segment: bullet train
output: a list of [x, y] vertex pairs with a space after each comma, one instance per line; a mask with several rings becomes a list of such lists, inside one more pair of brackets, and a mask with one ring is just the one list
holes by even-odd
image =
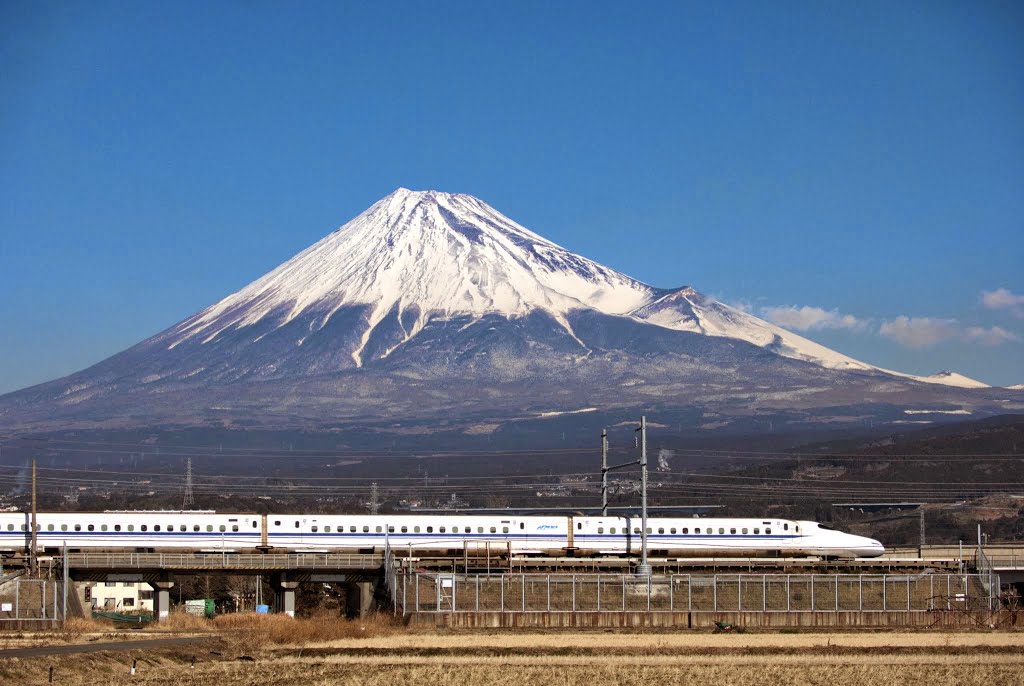
[[[145, 552], [171, 550], [246, 552], [325, 551], [380, 552], [387, 548], [412, 555], [425, 553], [454, 554], [474, 553], [597, 556], [627, 556], [640, 554], [642, 537], [639, 517], [557, 516], [230, 514], [207, 511], [120, 511], [99, 513], [36, 513], [36, 548], [41, 551], [57, 551], [65, 546], [72, 551], [116, 550]], [[647, 542], [649, 555], [673, 557], [725, 557], [806, 556], [828, 558], [878, 557], [884, 553], [884, 546], [876, 540], [837, 531], [812, 521], [759, 518], [654, 518], [647, 519]], [[27, 551], [31, 544], [31, 516], [27, 513], [0, 513], [0, 550], [9, 554]]]

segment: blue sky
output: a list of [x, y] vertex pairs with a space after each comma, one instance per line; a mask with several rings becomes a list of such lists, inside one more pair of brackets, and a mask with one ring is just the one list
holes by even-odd
[[63, 3], [7, 0], [0, 13], [0, 393], [77, 371], [155, 333], [245, 285], [400, 186], [471, 193], [553, 241], [659, 287], [688, 284], [867, 362], [916, 374], [952, 369], [992, 384], [1024, 383], [1024, 46], [1024, 5], [1018, 2], [430, 3], [115, 2]]

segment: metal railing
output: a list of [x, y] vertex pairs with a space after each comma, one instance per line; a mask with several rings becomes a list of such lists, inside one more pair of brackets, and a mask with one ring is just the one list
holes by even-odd
[[221, 552], [202, 553], [72, 553], [68, 555], [69, 567], [76, 569], [209, 569], [260, 570], [359, 569], [371, 570], [380, 568], [384, 556], [366, 554], [320, 553], [264, 554]]
[[940, 610], [978, 611], [990, 609], [991, 599], [979, 575], [874, 575], [744, 574], [637, 576], [632, 575], [586, 574], [471, 575], [444, 573], [409, 573], [395, 577], [395, 613], [514, 612], [884, 612], [888, 611], [925, 612]]

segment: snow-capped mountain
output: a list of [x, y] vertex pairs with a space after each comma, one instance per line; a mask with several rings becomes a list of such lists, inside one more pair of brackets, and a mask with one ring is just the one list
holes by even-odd
[[[403, 333], [396, 346], [418, 335], [430, 319], [467, 315], [476, 319], [492, 314], [518, 318], [536, 311], [548, 315], [576, 339], [567, 317], [574, 310], [593, 310], [610, 315], [624, 316], [671, 329], [744, 340], [788, 357], [814, 362], [830, 368], [867, 370], [874, 368], [709, 298], [688, 287], [673, 290], [657, 289], [571, 252], [526, 229], [472, 196], [428, 191], [419, 193], [400, 188], [336, 231], [266, 275], [175, 328], [168, 338], [169, 348], [196, 336], [209, 343], [224, 331], [247, 327], [270, 319], [278, 329], [306, 313], [315, 313], [309, 331], [321, 330], [344, 306], [367, 306], [367, 323], [351, 356], [356, 367], [362, 366], [366, 345], [379, 325], [389, 316], [396, 318]], [[386, 357], [394, 348], [386, 348], [379, 357]]]
[[879, 414], [850, 408], [871, 405], [894, 417], [906, 406], [978, 410], [991, 401], [973, 389], [937, 387], [937, 383], [969, 386], [957, 375], [916, 379], [871, 367], [705, 296], [690, 288], [658, 289], [551, 243], [469, 195], [399, 189], [320, 241], [246, 287], [167, 330], [82, 372], [0, 398], [0, 426], [170, 423], [299, 427], [403, 426], [437, 418], [479, 434], [513, 422], [555, 417], [582, 417], [594, 407], [609, 413], [648, 408], [706, 428], [730, 425], [736, 417], [783, 412], [814, 422]]

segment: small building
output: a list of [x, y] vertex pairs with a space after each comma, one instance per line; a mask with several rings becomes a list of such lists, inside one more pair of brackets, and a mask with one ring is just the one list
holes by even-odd
[[93, 611], [120, 612], [124, 613], [137, 612], [153, 612], [153, 590], [147, 583], [109, 581], [107, 582], [95, 582], [88, 584], [88, 597]]

